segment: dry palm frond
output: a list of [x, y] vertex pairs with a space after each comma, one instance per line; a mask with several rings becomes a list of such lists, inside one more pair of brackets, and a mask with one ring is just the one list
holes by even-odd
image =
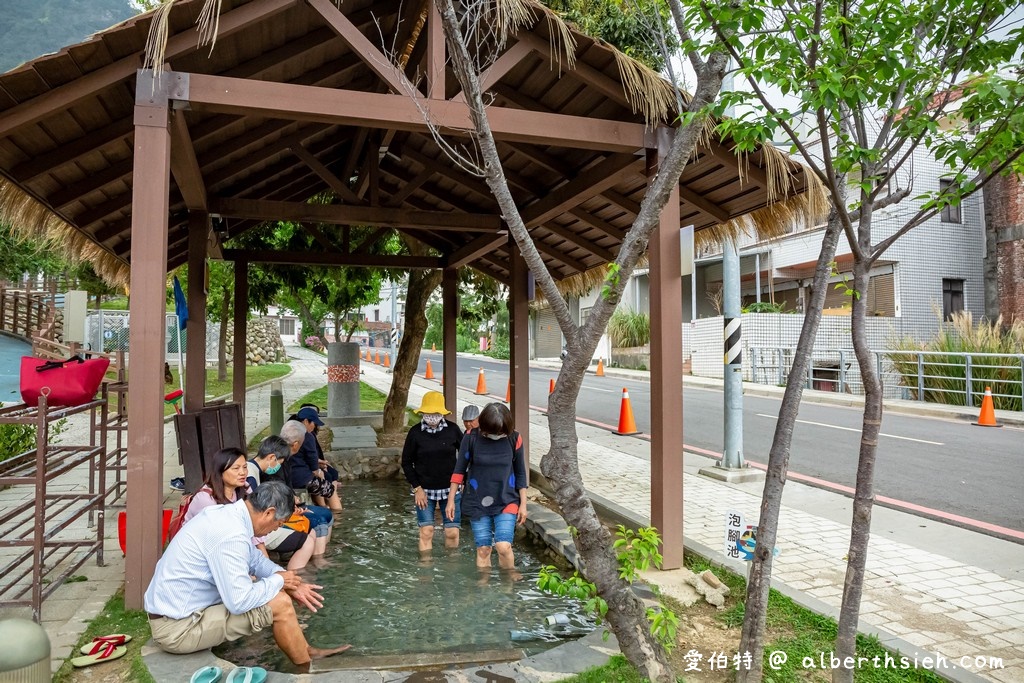
[[668, 122], [669, 118], [676, 107], [676, 93], [671, 83], [642, 63], [618, 50], [614, 50], [613, 54], [617, 64], [626, 99], [634, 113], [642, 114], [647, 125], [656, 125], [660, 122]]
[[493, 28], [500, 44], [504, 44], [508, 38], [518, 33], [520, 29], [531, 27], [537, 20], [536, 12], [538, 8], [536, 3], [529, 0], [495, 0], [493, 7]]
[[[169, 22], [171, 11], [179, 0], [168, 0], [154, 11], [145, 47], [145, 57], [142, 68], [152, 69], [158, 77], [164, 68], [166, 52], [170, 29]], [[209, 45], [211, 54], [216, 43], [223, 0], [204, 0], [196, 25], [199, 35], [198, 46]]]
[[12, 183], [0, 179], [0, 221], [7, 223], [21, 236], [28, 239], [49, 240], [65, 260], [73, 264], [91, 262], [96, 273], [112, 286], [122, 286], [128, 284], [129, 274], [127, 263], [111, 254], [85, 234], [67, 223], [46, 207]]

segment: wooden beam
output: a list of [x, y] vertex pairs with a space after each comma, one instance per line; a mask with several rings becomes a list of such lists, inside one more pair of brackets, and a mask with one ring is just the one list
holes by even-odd
[[392, 228], [378, 228], [359, 244], [351, 253], [354, 254], [361, 254], [368, 253], [369, 251], [377, 241], [381, 237], [392, 230]]
[[171, 159], [171, 172], [185, 202], [186, 207], [191, 211], [200, 211], [205, 213], [207, 209], [207, 195], [201, 169], [197, 159], [183, 110], [176, 110], [171, 118], [171, 134], [172, 138]]
[[341, 224], [359, 224], [385, 227], [422, 228], [468, 232], [495, 232], [502, 227], [500, 216], [488, 214], [474, 214], [458, 212], [424, 211], [378, 207], [309, 204], [293, 202], [223, 198], [215, 198], [210, 201], [211, 213], [233, 217], [260, 220], [277, 220], [308, 221]]
[[568, 213], [574, 217], [612, 238], [622, 241], [625, 237], [625, 232], [604, 220], [579, 208], [569, 209]]
[[88, 132], [78, 139], [59, 145], [53, 150], [33, 157], [13, 168], [10, 176], [19, 183], [28, 183], [56, 167], [72, 161], [88, 152], [100, 149], [116, 142], [123, 142], [134, 132], [134, 126], [130, 117], [123, 117], [97, 130]]
[[539, 227], [565, 239], [576, 247], [593, 255], [596, 256], [606, 262], [611, 262], [615, 260], [615, 254], [609, 250], [592, 243], [570, 229], [553, 222], [552, 220]]
[[569, 209], [607, 190], [627, 177], [635, 175], [644, 165], [644, 159], [628, 154], [616, 154], [608, 157], [531, 205], [523, 208], [522, 217], [528, 228], [538, 226], [564, 213]]
[[336, 176], [306, 148], [298, 142], [293, 142], [289, 145], [289, 149], [330, 186], [331, 189], [345, 201], [352, 204], [362, 204], [360, 200], [343, 181]]
[[391, 195], [385, 206], [397, 208], [401, 206], [407, 198], [433, 176], [434, 172], [429, 168], [425, 168], [413, 178], [404, 182], [399, 190]]
[[640, 208], [640, 204], [617, 192], [609, 189], [601, 193], [604, 198], [635, 216], [639, 214]]
[[254, 263], [267, 263], [297, 265], [356, 266], [407, 269], [425, 269], [442, 268], [445, 262], [441, 257], [362, 254], [351, 254], [312, 252], [290, 252], [286, 251], [225, 249], [223, 253], [225, 261], [246, 261]]
[[588, 266], [582, 262], [565, 254], [556, 248], [539, 239], [535, 239], [534, 244], [538, 250], [571, 269], [577, 272], [582, 272], [588, 269]]
[[112, 165], [98, 172], [86, 175], [82, 180], [63, 187], [49, 196], [47, 200], [50, 206], [59, 211], [97, 190], [101, 189], [107, 185], [131, 175], [134, 165], [134, 160], [130, 158]]
[[445, 268], [457, 268], [466, 265], [481, 256], [506, 243], [508, 238], [506, 233], [495, 235], [484, 235], [471, 241], [448, 256], [445, 263]]
[[686, 185], [680, 184], [679, 189], [679, 193], [681, 197], [702, 212], [710, 216], [720, 223], [726, 222], [730, 220], [730, 216], [728, 211], [719, 205], [714, 203], [690, 189]]
[[[0, 119], [0, 138], [5, 137], [52, 114], [63, 111], [97, 92], [133, 77], [140, 66], [138, 53], [133, 53], [109, 65], [88, 73], [5, 111]], [[296, 0], [256, 0], [226, 13], [219, 18], [218, 37], [222, 40], [249, 25], [282, 12], [295, 4]], [[170, 37], [166, 46], [165, 61], [199, 49], [195, 33], [187, 30]]]
[[429, 11], [425, 28], [427, 32], [426, 69], [427, 83], [427, 98], [432, 99], [446, 99], [446, 47], [440, 13], [437, 2], [428, 0]]
[[[528, 42], [520, 40], [516, 42], [499, 57], [480, 75], [479, 84], [481, 93], [488, 91], [503, 77], [514, 68], [528, 55], [535, 50]], [[465, 102], [465, 94], [461, 91], [450, 99], [454, 102]]]
[[[473, 128], [466, 104], [433, 100], [425, 111], [405, 95], [382, 94], [229, 78], [191, 73], [187, 98], [194, 110], [211, 111], [278, 118], [429, 133], [429, 124], [446, 133], [468, 135]], [[492, 107], [487, 111], [495, 139], [569, 148], [592, 149], [607, 152], [635, 152], [646, 147], [648, 137], [645, 125], [611, 120]]]
[[328, 252], [338, 252], [337, 248], [329, 241], [321, 230], [315, 226], [307, 223], [299, 223], [302, 230], [308, 234]]
[[720, 161], [728, 167], [735, 168], [740, 176], [745, 176], [756, 185], [762, 188], [768, 187], [766, 170], [756, 165], [748, 158], [745, 163], [735, 154], [734, 149], [726, 149], [725, 144], [713, 142], [706, 148], [702, 148], [698, 151], [706, 152]]
[[329, 0], [305, 0], [369, 68], [381, 78], [393, 92], [406, 95], [416, 92], [415, 86], [410, 83], [403, 72], [399, 69], [368, 39], [362, 34], [357, 26]]

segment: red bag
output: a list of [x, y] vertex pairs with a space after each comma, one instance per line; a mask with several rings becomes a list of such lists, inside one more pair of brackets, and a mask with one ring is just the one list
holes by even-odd
[[65, 361], [48, 360], [24, 355], [21, 362], [20, 385], [22, 400], [29, 406], [37, 405], [40, 395], [45, 395], [49, 406], [75, 406], [89, 402], [94, 398], [110, 363], [108, 358], [97, 358], [86, 360], [76, 355]]
[[[184, 518], [192, 501], [194, 494], [184, 494], [180, 501], [178, 511], [168, 520], [164, 538], [165, 542], [169, 543], [180, 530], [184, 522]], [[165, 515], [171, 512], [170, 510], [164, 510]]]

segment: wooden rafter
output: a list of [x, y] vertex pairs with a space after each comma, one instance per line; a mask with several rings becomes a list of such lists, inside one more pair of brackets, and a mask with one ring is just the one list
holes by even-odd
[[197, 159], [185, 117], [185, 112], [180, 110], [173, 113], [170, 122], [170, 129], [172, 141], [170, 166], [172, 175], [188, 209], [207, 212], [207, 193], [201, 169]]
[[223, 253], [226, 261], [246, 261], [252, 263], [269, 263], [295, 265], [360, 266], [369, 267], [412, 269], [431, 269], [443, 267], [443, 259], [438, 257], [429, 257], [393, 255], [325, 253], [321, 252], [290, 252], [286, 251], [225, 249]]
[[327, 183], [330, 188], [345, 201], [352, 204], [358, 204], [362, 203], [356, 195], [344, 182], [333, 173], [313, 154], [299, 142], [291, 142], [287, 147], [323, 180]]
[[[485, 92], [492, 88], [499, 80], [520, 63], [523, 59], [534, 51], [534, 47], [527, 41], [517, 41], [480, 75], [479, 81], [480, 91]], [[461, 91], [451, 98], [453, 102], [465, 102], [465, 94]]]
[[590, 198], [607, 191], [623, 179], [636, 174], [639, 169], [643, 168], [644, 160], [629, 154], [618, 154], [606, 158], [523, 210], [522, 217], [528, 228], [540, 225], [560, 215]]
[[475, 239], [453, 252], [447, 257], [445, 267], [460, 267], [468, 264], [479, 257], [506, 243], [508, 239], [507, 234], [502, 233], [497, 235], [484, 235]]

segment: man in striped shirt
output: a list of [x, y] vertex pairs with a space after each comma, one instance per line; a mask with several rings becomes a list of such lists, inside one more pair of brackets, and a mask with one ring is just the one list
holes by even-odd
[[235, 504], [211, 506], [192, 519], [172, 540], [159, 562], [144, 598], [154, 640], [165, 651], [178, 654], [196, 652], [271, 627], [277, 644], [296, 665], [306, 668], [311, 660], [330, 656], [348, 649], [349, 645], [328, 649], [314, 648], [308, 644], [298, 622], [293, 599], [315, 612], [323, 604], [318, 585], [304, 583], [294, 572], [284, 570], [261, 554], [252, 543], [252, 536], [263, 536], [281, 527], [294, 511], [294, 492], [283, 482], [266, 482], [246, 499]]

